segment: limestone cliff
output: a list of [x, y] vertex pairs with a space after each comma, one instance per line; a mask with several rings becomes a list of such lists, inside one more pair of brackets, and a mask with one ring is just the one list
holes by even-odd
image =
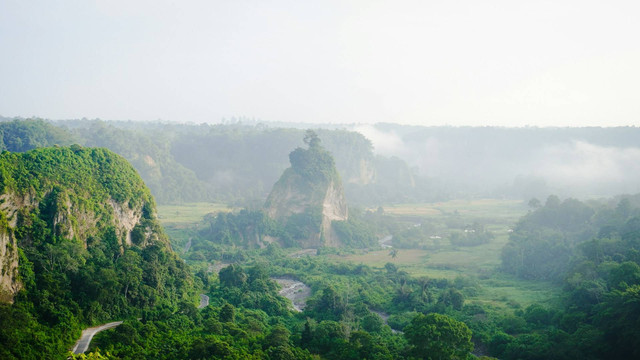
[[11, 302], [15, 293], [20, 290], [21, 286], [20, 282], [18, 280], [18, 249], [15, 237], [13, 236], [12, 232], [2, 229], [0, 232], [0, 302]]
[[[144, 246], [159, 242], [168, 247], [168, 241], [153, 230], [158, 227], [155, 220], [153, 200], [148, 190], [133, 168], [123, 158], [104, 149], [89, 149], [77, 147], [39, 149], [24, 153], [1, 153], [0, 158], [0, 302], [11, 302], [14, 295], [22, 288], [19, 271], [19, 248], [26, 246], [35, 247], [46, 242], [56, 246], [68, 241], [78, 244], [86, 249], [88, 241], [100, 241], [97, 237], [108, 227], [113, 229], [117, 237], [117, 245], [121, 250], [128, 246]], [[41, 237], [24, 234], [37, 232], [23, 230], [41, 227]]]
[[348, 209], [341, 181], [336, 169], [332, 156], [319, 145], [320, 141], [313, 132], [307, 132], [305, 142], [309, 145], [308, 149], [297, 148], [290, 155], [291, 167], [286, 170], [273, 188], [265, 204], [265, 210], [269, 216], [283, 224], [292, 238], [292, 245], [308, 248], [316, 248], [322, 246], [339, 246], [340, 242], [332, 226], [332, 221], [345, 221], [348, 217]]

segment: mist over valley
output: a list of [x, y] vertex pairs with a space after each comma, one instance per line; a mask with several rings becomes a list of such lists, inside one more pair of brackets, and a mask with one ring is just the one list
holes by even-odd
[[500, 360], [640, 359], [640, 82], [639, 1], [534, 2], [497, 0], [441, 2], [409, 0], [245, 1], [162, 0], [26, 1], [0, 0], [0, 335], [0, 359], [109, 360], [147, 359], [170, 360], [228, 359], [233, 360]]

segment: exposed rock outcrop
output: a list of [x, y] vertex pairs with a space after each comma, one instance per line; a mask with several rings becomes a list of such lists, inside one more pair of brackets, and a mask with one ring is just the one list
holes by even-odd
[[367, 185], [376, 182], [376, 171], [374, 163], [369, 159], [361, 158], [358, 163], [358, 169], [357, 173], [348, 178], [346, 182], [352, 184], [363, 185]]
[[[135, 227], [140, 225], [142, 217], [142, 206], [140, 205], [136, 208], [130, 208], [128, 202], [121, 204], [112, 199], [108, 199], [106, 208], [107, 214], [100, 215], [70, 201], [68, 195], [58, 195], [61, 201], [57, 207], [56, 212], [53, 216], [53, 230], [56, 235], [64, 239], [76, 239], [82, 241], [86, 249], [88, 237], [96, 235], [97, 229], [97, 223], [105, 218], [110, 219], [107, 224], [113, 225], [123, 245], [132, 246], [132, 233]], [[22, 197], [12, 193], [5, 193], [0, 196], [0, 216], [2, 220], [0, 227], [0, 302], [12, 302], [12, 297], [22, 288], [18, 275], [18, 246], [14, 233], [20, 212], [27, 213], [41, 206], [41, 202], [36, 201], [29, 195]], [[151, 236], [151, 232], [145, 228], [145, 237], [146, 241]], [[43, 198], [54, 196], [50, 193]]]
[[18, 249], [16, 240], [11, 231], [4, 231], [0, 230], [0, 302], [12, 302], [14, 295], [20, 290], [22, 286], [18, 279]]
[[265, 204], [265, 210], [269, 216], [285, 225], [289, 232], [298, 235], [293, 239], [294, 245], [306, 248], [315, 248], [323, 246], [340, 246], [340, 241], [332, 226], [332, 221], [346, 221], [348, 217], [348, 209], [342, 183], [335, 167], [333, 159], [319, 144], [319, 140], [314, 132], [308, 132], [304, 141], [309, 145], [309, 149], [298, 148], [290, 154], [291, 167], [286, 170], [273, 188]]

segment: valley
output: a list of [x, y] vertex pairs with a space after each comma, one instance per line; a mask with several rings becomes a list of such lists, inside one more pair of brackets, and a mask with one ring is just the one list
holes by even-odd
[[[1, 299], [0, 357], [4, 358], [193, 359], [408, 359], [422, 356], [420, 351], [457, 351], [456, 358], [479, 359], [601, 358], [610, 353], [620, 358], [633, 357], [637, 289], [640, 285], [639, 246], [640, 194], [585, 199], [555, 196], [524, 199], [506, 195], [487, 197], [461, 192], [455, 196], [418, 173], [407, 173], [400, 159], [375, 158], [361, 137], [342, 130], [323, 132], [332, 148], [358, 152], [333, 156], [315, 131], [267, 131], [232, 126], [236, 140], [228, 140], [226, 130], [211, 129], [216, 138], [240, 144], [252, 136], [275, 143], [291, 136], [302, 136], [302, 142], [289, 153], [290, 167], [272, 164], [270, 169], [273, 186], [222, 182], [213, 170], [199, 173], [210, 177], [193, 182], [190, 188], [203, 196], [190, 203], [188, 192], [165, 190], [160, 206], [154, 202], [158, 187], [194, 180], [189, 172], [170, 166], [182, 175], [158, 176], [158, 157], [126, 152], [139, 169], [110, 150], [77, 145], [45, 147], [23, 152], [4, 151], [0, 157]], [[19, 127], [51, 129], [45, 121], [16, 121], [0, 126], [10, 140]], [[113, 126], [114, 136], [143, 140], [138, 132]], [[444, 343], [426, 329], [452, 332]], [[234, 179], [239, 168], [234, 162], [221, 172]], [[89, 126], [74, 134], [95, 139]], [[149, 189], [137, 172], [143, 173], [154, 187]], [[178, 156], [171, 161], [190, 161]], [[226, 196], [211, 195], [222, 190]]]

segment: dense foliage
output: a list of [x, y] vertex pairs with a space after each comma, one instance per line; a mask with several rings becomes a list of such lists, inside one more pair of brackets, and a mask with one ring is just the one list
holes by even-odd
[[[562, 201], [554, 197], [522, 218], [511, 234], [511, 241], [504, 250], [509, 252], [524, 232], [549, 226], [567, 239], [569, 253], [556, 279], [563, 283], [564, 295], [554, 306], [533, 304], [524, 308], [514, 305], [511, 311], [497, 310], [473, 299], [479, 293], [485, 291], [473, 278], [459, 277], [454, 280], [410, 276], [390, 262], [381, 270], [360, 264], [335, 263], [323, 257], [288, 258], [274, 245], [258, 252], [243, 252], [242, 262], [260, 261], [264, 257], [270, 259], [264, 271], [272, 276], [296, 278], [311, 286], [312, 292], [302, 316], [287, 325], [293, 339], [305, 339], [299, 345], [312, 353], [333, 359], [362, 358], [400, 358], [428, 356], [432, 358], [464, 358], [473, 345], [480, 353], [503, 359], [569, 359], [576, 358], [597, 359], [612, 356], [616, 358], [636, 358], [637, 354], [640, 274], [638, 243], [640, 228], [638, 219], [640, 196], [619, 198], [610, 201], [586, 203], [571, 199]], [[465, 239], [475, 239], [477, 235], [490, 236], [489, 232], [479, 223], [466, 224], [455, 215], [444, 219], [446, 227], [431, 222], [406, 229], [388, 224], [385, 229], [402, 233], [413, 231], [428, 234], [447, 229]], [[546, 262], [557, 260], [544, 254], [539, 258], [529, 258], [530, 262], [539, 261], [533, 268], [544, 270]], [[376, 219], [378, 225], [390, 222], [381, 210], [367, 214]], [[394, 335], [377, 314], [388, 316], [388, 324], [395, 329], [404, 331], [404, 336]], [[249, 276], [238, 275], [238, 269], [234, 267], [233, 276], [244, 287]], [[221, 274], [221, 283], [231, 284], [228, 274]], [[319, 254], [332, 253], [340, 250], [320, 249]], [[538, 237], [531, 237], [528, 241], [535, 242]], [[372, 223], [370, 229], [380, 229]]]
[[41, 119], [35, 119], [21, 120], [15, 119], [10, 121], [0, 122], [0, 150], [6, 150], [14, 152], [23, 152], [41, 147], [47, 147], [55, 145], [69, 145], [76, 142], [74, 136], [68, 131], [63, 128], [55, 126], [52, 124]]
[[[295, 238], [308, 236], [304, 231], [319, 228], [316, 207], [279, 225], [258, 209], [208, 215], [195, 227], [183, 230], [192, 248], [185, 255], [196, 275], [169, 249], [168, 240], [155, 219], [153, 197], [131, 165], [108, 150], [73, 146], [0, 154], [0, 190], [24, 200], [17, 211], [4, 211], [16, 201], [4, 196], [0, 216], [0, 234], [17, 239], [22, 288], [12, 304], [0, 304], [0, 358], [63, 358], [83, 327], [124, 318], [122, 326], [97, 336], [89, 358], [228, 359], [342, 359], [473, 358], [484, 354], [503, 359], [563, 359], [640, 358], [640, 196], [623, 196], [613, 199], [587, 202], [550, 196], [545, 203], [530, 201], [531, 210], [513, 227], [502, 253], [502, 267], [478, 275], [444, 278], [411, 276], [395, 263], [397, 253], [422, 248], [429, 256], [445, 249], [473, 252], [497, 240], [482, 220], [468, 221], [456, 211], [435, 216], [388, 216], [381, 207], [375, 211], [351, 209], [349, 221], [332, 224], [345, 248], [321, 248], [314, 252], [279, 247], [296, 246]], [[269, 186], [263, 181], [282, 161], [265, 162], [269, 155], [288, 151], [301, 137], [302, 131], [234, 125], [182, 125], [106, 123], [100, 121], [68, 123], [69, 129], [62, 129], [40, 120], [0, 122], [4, 149], [19, 151], [56, 144], [93, 143], [113, 148], [129, 159], [165, 201], [205, 198], [258, 198]], [[362, 159], [392, 170], [375, 184], [358, 185], [351, 190], [375, 203], [390, 198], [397, 200], [422, 191], [418, 185], [408, 194], [393, 184], [412, 182], [412, 173], [400, 159], [372, 159], [370, 143], [347, 131], [319, 131], [329, 151], [322, 149], [312, 132], [304, 139], [309, 147], [291, 153], [292, 170], [309, 179], [328, 179], [334, 176], [332, 152], [336, 165], [351, 168], [349, 176], [361, 175]], [[486, 291], [478, 277], [503, 276], [530, 282], [551, 281], [563, 291], [557, 301], [521, 306], [516, 301], [501, 309], [476, 296]], [[274, 278], [301, 281], [312, 291], [302, 312], [293, 311], [288, 301], [279, 295]], [[361, 253], [380, 248], [378, 238], [392, 239], [393, 245], [386, 265], [372, 266], [344, 262], [335, 255]], [[111, 201], [142, 215], [128, 242], [115, 222]], [[199, 310], [195, 305], [196, 288], [211, 296], [211, 305]]]
[[[79, 335], [81, 326], [124, 317], [134, 317], [144, 310], [162, 306], [172, 310], [181, 301], [189, 300], [193, 295], [193, 280], [184, 262], [178, 259], [169, 248], [168, 240], [155, 220], [153, 199], [134, 169], [122, 158], [104, 149], [91, 149], [74, 146], [67, 148], [45, 148], [22, 153], [3, 152], [0, 156], [0, 181], [3, 193], [31, 198], [30, 205], [18, 209], [15, 228], [8, 224], [6, 214], [2, 214], [2, 232], [16, 238], [20, 253], [19, 273], [23, 289], [16, 295], [14, 305], [0, 304], [0, 359], [62, 358]], [[144, 238], [137, 238], [132, 233], [132, 244], [128, 245], [114, 222], [114, 209], [109, 205], [111, 200], [140, 211], [141, 217], [137, 228]], [[92, 226], [86, 227], [85, 222], [90, 222]], [[62, 224], [71, 224], [67, 229]]]
[[546, 201], [545, 205], [526, 215], [516, 226], [510, 236], [510, 242], [503, 250], [503, 268], [507, 271], [526, 278], [561, 280], [566, 274], [571, 260], [580, 244], [595, 237], [615, 237], [621, 234], [633, 234], [632, 226], [638, 213], [630, 208], [630, 202], [628, 198], [620, 201], [615, 210], [608, 206], [589, 205], [575, 199], [568, 199], [561, 201], [555, 196], [550, 196]]
[[[300, 146], [305, 130], [290, 128], [272, 128], [262, 125], [224, 124], [210, 125], [120, 122], [95, 120], [74, 120], [51, 123], [38, 119], [4, 119], [0, 124], [0, 134], [5, 134], [2, 149], [13, 151], [24, 151], [39, 147], [77, 143], [86, 146], [107, 148], [123, 156], [134, 165], [159, 203], [173, 203], [193, 201], [221, 201], [240, 204], [244, 206], [262, 204], [272, 186], [288, 166], [288, 155], [291, 149]], [[374, 156], [371, 142], [359, 133], [343, 130], [329, 130], [317, 129], [318, 133], [344, 179], [347, 196], [351, 202], [371, 205], [391, 201], [434, 198], [433, 186], [414, 186], [415, 173], [402, 160]]]
[[562, 282], [565, 296], [561, 312], [537, 305], [533, 305], [516, 315], [524, 319], [520, 326], [511, 327], [511, 334], [529, 333], [515, 337], [499, 334], [491, 340], [497, 356], [508, 359], [569, 358], [598, 359], [603, 358], [635, 358], [639, 357], [640, 321], [640, 219], [639, 196], [617, 198], [614, 202], [586, 204], [571, 198], [562, 202], [551, 196], [544, 206], [525, 216], [516, 227], [510, 243], [504, 250], [503, 261], [506, 270], [513, 271], [522, 276], [547, 276]]
[[[190, 237], [192, 244], [187, 258], [196, 261], [201, 261], [206, 259], [217, 260], [238, 260], [244, 257], [234, 250], [230, 251], [229, 247], [239, 247], [250, 249], [263, 247], [274, 241], [285, 247], [297, 247], [296, 239], [304, 238], [309, 236], [309, 228], [319, 232], [321, 214], [303, 213], [290, 217], [285, 225], [279, 223], [269, 218], [263, 210], [253, 211], [244, 209], [237, 212], [222, 212], [215, 215], [207, 215], [198, 226], [198, 230], [191, 233]], [[379, 225], [379, 217], [374, 213], [357, 209], [352, 209], [349, 221], [334, 221], [333, 226], [342, 243], [347, 247], [356, 248], [363, 248], [375, 246], [378, 240], [375, 230]]]
[[[244, 261], [245, 265], [232, 264], [222, 268], [217, 276], [204, 272], [198, 272], [212, 300], [210, 305], [200, 311], [190, 304], [182, 303], [176, 313], [160, 309], [143, 313], [141, 321], [130, 321], [112, 331], [98, 335], [96, 346], [124, 359], [155, 357], [159, 359], [183, 359], [219, 357], [234, 359], [308, 359], [314, 356], [329, 359], [408, 359], [417, 347], [422, 346], [422, 342], [415, 342], [415, 338], [392, 331], [379, 315], [387, 311], [401, 314], [408, 319], [399, 329], [408, 325], [418, 315], [412, 309], [419, 305], [423, 312], [447, 312], [438, 316], [438, 321], [452, 326], [441, 331], [454, 331], [451, 336], [437, 340], [442, 352], [452, 347], [463, 359], [472, 348], [469, 329], [453, 317], [461, 314], [463, 298], [454, 304], [447, 300], [451, 293], [460, 294], [453, 283], [441, 280], [429, 279], [414, 280], [391, 266], [381, 270], [361, 265], [335, 264], [322, 258], [290, 258], [274, 244], [265, 249], [246, 252]], [[310, 285], [314, 294], [307, 302], [307, 306], [301, 314], [290, 310], [288, 302], [277, 294], [278, 287], [272, 277], [297, 278]], [[414, 298], [396, 308], [397, 300], [396, 292]]]

